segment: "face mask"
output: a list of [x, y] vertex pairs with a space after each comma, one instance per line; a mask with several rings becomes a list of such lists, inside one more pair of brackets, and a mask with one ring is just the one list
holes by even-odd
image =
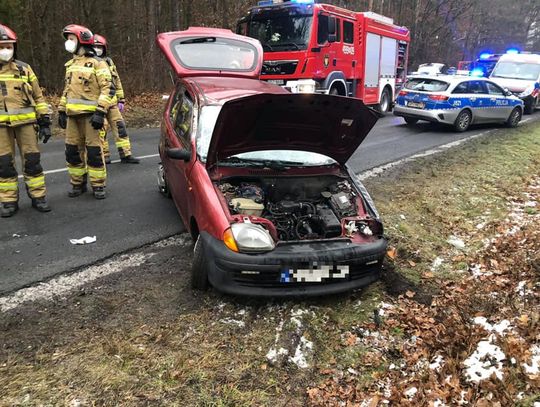
[[97, 56], [100, 57], [102, 56], [104, 52], [103, 48], [99, 47], [94, 47], [94, 50]]
[[0, 49], [0, 61], [7, 62], [11, 60], [13, 56], [14, 52], [14, 50], [12, 49]]
[[77, 42], [72, 40], [66, 40], [65, 43], [65, 50], [70, 53], [75, 53], [75, 52], [77, 49]]

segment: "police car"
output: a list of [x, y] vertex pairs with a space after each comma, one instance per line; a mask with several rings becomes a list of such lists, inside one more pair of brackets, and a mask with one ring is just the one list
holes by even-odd
[[504, 123], [510, 127], [516, 127], [522, 118], [523, 110], [523, 102], [509, 91], [486, 79], [482, 78], [438, 75], [440, 76], [427, 76], [416, 76], [408, 80], [397, 96], [394, 109], [394, 114], [404, 118], [406, 123], [411, 125], [421, 120], [451, 125], [459, 132], [466, 131], [471, 124], [486, 123]]

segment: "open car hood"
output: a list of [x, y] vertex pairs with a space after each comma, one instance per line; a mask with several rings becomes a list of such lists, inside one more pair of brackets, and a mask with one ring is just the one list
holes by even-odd
[[262, 66], [263, 56], [263, 48], [258, 40], [235, 34], [231, 30], [199, 27], [191, 27], [187, 30], [183, 31], [161, 33], [157, 35], [156, 42], [178, 77], [209, 76], [219, 76], [249, 78], [255, 79], [259, 77]]
[[269, 150], [293, 150], [313, 152], [325, 155], [343, 165], [354, 153], [377, 121], [377, 116], [358, 99], [316, 94], [259, 94], [226, 102], [222, 108], [216, 122], [208, 152], [206, 166], [211, 167], [221, 160], [240, 153]]

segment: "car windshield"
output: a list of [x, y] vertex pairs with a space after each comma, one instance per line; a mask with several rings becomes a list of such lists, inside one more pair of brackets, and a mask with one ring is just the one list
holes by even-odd
[[218, 70], [235, 71], [250, 71], [256, 66], [258, 55], [256, 48], [252, 45], [246, 42], [223, 38], [211, 37], [196, 37], [192, 38], [184, 38], [172, 45], [175, 57], [183, 67], [190, 69]]
[[409, 90], [421, 91], [432, 92], [439, 92], [447, 90], [449, 86], [449, 83], [443, 81], [425, 78], [416, 78], [406, 81], [405, 88]]
[[[275, 163], [279, 165], [302, 166], [316, 166], [331, 165], [336, 163], [336, 161], [327, 156], [316, 153], [305, 151], [284, 150], [271, 150], [247, 152], [235, 155], [222, 163], [226, 165], [228, 160], [230, 165], [257, 165], [258, 162], [265, 163]], [[196, 142], [198, 155], [201, 161], [206, 162], [211, 139], [217, 119], [221, 110], [221, 106], [211, 105], [202, 107], [199, 120]]]
[[290, 50], [303, 50], [307, 49], [310, 37], [312, 21], [312, 15], [304, 14], [298, 9], [293, 8], [284, 10], [263, 12], [259, 14], [254, 14], [249, 22], [248, 35], [253, 38], [258, 39], [262, 44], [265, 51], [270, 52]]
[[492, 73], [491, 77], [506, 78], [510, 79], [531, 80], [537, 80], [540, 75], [540, 64], [527, 63], [515, 62], [499, 62], [496, 66]]

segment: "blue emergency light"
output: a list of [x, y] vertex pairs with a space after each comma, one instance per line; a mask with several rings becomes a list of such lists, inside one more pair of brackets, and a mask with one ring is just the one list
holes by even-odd
[[510, 54], [513, 55], [518, 54], [520, 53], [519, 49], [515, 48], [510, 48], [506, 50], [506, 54]]
[[484, 73], [483, 69], [478, 68], [474, 68], [470, 73], [471, 76], [476, 77], [483, 77], [484, 75]]
[[482, 53], [479, 55], [479, 59], [489, 59], [491, 56], [491, 54], [489, 53]]

